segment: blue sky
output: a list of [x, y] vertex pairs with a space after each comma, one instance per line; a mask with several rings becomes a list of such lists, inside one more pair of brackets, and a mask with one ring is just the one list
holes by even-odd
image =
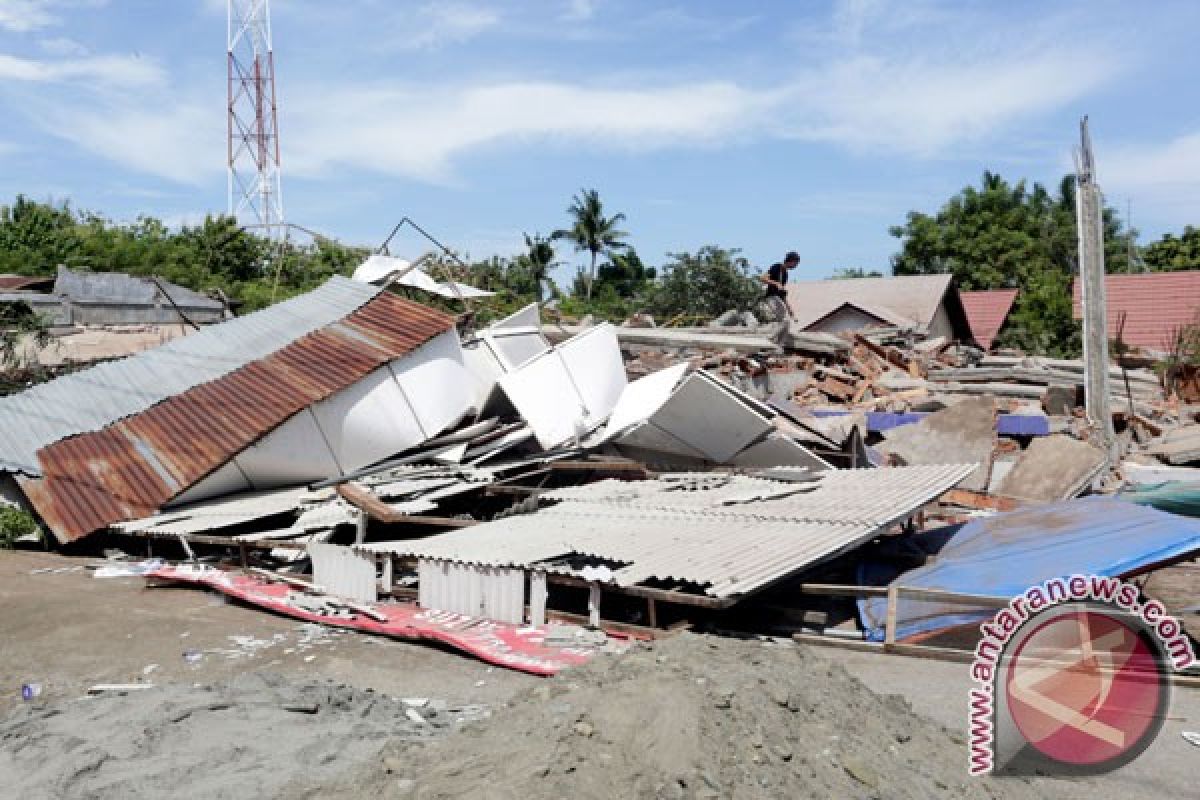
[[[648, 264], [662, 263], [665, 253], [712, 243], [741, 248], [754, 264], [766, 265], [791, 248], [802, 252], [801, 277], [820, 277], [846, 265], [885, 270], [897, 243], [886, 231], [911, 209], [930, 211], [986, 169], [1054, 184], [1068, 168], [1080, 114], [1091, 116], [1100, 183], [1123, 214], [1128, 201], [1144, 240], [1200, 220], [1200, 60], [1195, 43], [1200, 3], [1032, 2], [654, 2], [650, 0], [568, 0], [412, 2], [373, 0], [273, 0], [272, 9], [287, 219], [354, 244], [376, 244], [404, 214], [473, 257], [517, 252], [523, 231], [547, 232], [566, 223], [565, 208], [579, 187], [596, 187], [609, 209], [626, 212], [632, 241]], [[225, 210], [225, 2], [218, 0], [0, 0], [0, 203], [19, 193], [63, 200], [123, 221], [146, 213], [177, 223]], [[426, 248], [407, 238], [392, 252], [417, 254]], [[562, 259], [583, 263], [565, 248]]]

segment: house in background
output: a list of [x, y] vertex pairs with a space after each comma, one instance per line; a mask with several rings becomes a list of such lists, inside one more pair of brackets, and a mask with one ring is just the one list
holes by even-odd
[[136, 353], [193, 332], [197, 327], [223, 321], [232, 315], [224, 302], [158, 278], [134, 276], [122, 273], [79, 272], [60, 266], [56, 277], [0, 275], [0, 304], [20, 304], [44, 320], [52, 336], [48, 345], [39, 345], [34, 337], [28, 336], [17, 346], [17, 364], [26, 367], [55, 367], [70, 363], [87, 363]]
[[966, 342], [973, 341], [972, 332], [958, 291], [950, 274], [836, 279], [816, 281], [800, 281], [788, 284], [788, 300], [797, 322], [804, 330], [832, 333], [875, 327], [894, 327], [913, 330], [921, 336], [939, 337]]
[[1018, 293], [1018, 289], [1000, 289], [984, 291], [969, 291], [959, 293], [975, 340], [982, 349], [990, 351], [998, 334], [1003, 328]]
[[[1200, 324], [1200, 270], [1168, 272], [1105, 275], [1108, 338], [1115, 341], [1119, 331], [1125, 344], [1157, 353], [1167, 353], [1171, 351], [1180, 330], [1189, 325]], [[1081, 286], [1076, 280], [1073, 289], [1073, 314], [1075, 319], [1082, 319]], [[1123, 329], [1121, 323], [1122, 314], [1124, 318]]]

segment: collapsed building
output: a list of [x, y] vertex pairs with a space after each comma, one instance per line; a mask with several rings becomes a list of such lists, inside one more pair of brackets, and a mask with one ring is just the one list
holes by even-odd
[[[187, 564], [146, 568], [153, 579], [200, 583], [277, 612], [388, 635], [437, 639], [505, 666], [546, 674], [571, 663], [544, 627], [552, 620], [645, 634], [702, 620], [791, 619], [802, 628], [871, 640], [952, 627], [960, 618], [944, 613], [914, 627], [894, 596], [881, 613], [878, 598], [899, 585], [936, 593], [940, 574], [920, 572], [925, 552], [970, 520], [1004, 519], [1095, 492], [1115, 497], [1165, 475], [1184, 487], [1197, 481], [1196, 408], [1147, 370], [1112, 367], [1126, 388], [1116, 459], [1095, 440], [1079, 408], [1085, 371], [1079, 362], [984, 354], [949, 276], [924, 276], [910, 308], [870, 279], [831, 282], [842, 293], [781, 330], [544, 325], [534, 304], [482, 328], [390, 291], [457, 299], [480, 296], [473, 287], [436, 281], [409, 262], [376, 255], [351, 279], [336, 277], [312, 292], [119, 360], [108, 362], [0, 399], [0, 460], [5, 498], [31, 509], [59, 545], [86, 551], [102, 540], [179, 556]], [[1177, 526], [1164, 559], [1128, 552], [1109, 565], [1124, 576], [1174, 568], [1200, 551], [1194, 527]], [[1005, 588], [974, 580], [983, 605]]]

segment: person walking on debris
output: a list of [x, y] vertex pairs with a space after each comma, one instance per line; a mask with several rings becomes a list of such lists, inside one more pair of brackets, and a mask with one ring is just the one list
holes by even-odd
[[784, 322], [793, 316], [787, 300], [786, 285], [788, 281], [788, 273], [798, 265], [800, 259], [798, 253], [791, 251], [786, 254], [783, 261], [771, 265], [765, 275], [760, 276], [760, 280], [766, 285], [764, 303], [776, 322]]

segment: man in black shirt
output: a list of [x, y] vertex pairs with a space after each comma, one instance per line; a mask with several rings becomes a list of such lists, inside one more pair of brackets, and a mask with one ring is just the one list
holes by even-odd
[[770, 266], [766, 274], [759, 277], [766, 287], [764, 301], [776, 320], [781, 322], [793, 315], [787, 300], [786, 285], [788, 281], [788, 273], [798, 265], [800, 259], [795, 250], [787, 253], [782, 263], [776, 263]]

